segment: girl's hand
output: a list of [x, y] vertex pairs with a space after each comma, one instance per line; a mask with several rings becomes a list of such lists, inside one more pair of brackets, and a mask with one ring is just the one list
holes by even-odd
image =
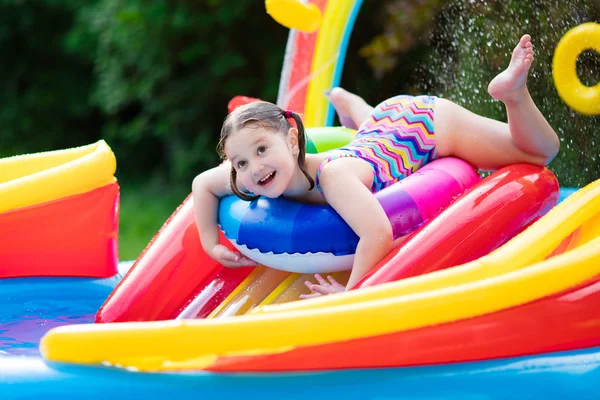
[[232, 251], [226, 247], [220, 244], [214, 246], [210, 254], [210, 255], [214, 260], [227, 267], [233, 268], [249, 266], [257, 266], [258, 264], [254, 261], [246, 257], [239, 253]]
[[320, 274], [316, 274], [315, 277], [320, 284], [315, 284], [310, 281], [306, 281], [305, 285], [314, 293], [301, 295], [299, 299], [304, 299], [317, 297], [325, 295], [344, 292], [346, 288], [335, 280], [331, 275], [327, 277], [329, 281], [328, 283]]

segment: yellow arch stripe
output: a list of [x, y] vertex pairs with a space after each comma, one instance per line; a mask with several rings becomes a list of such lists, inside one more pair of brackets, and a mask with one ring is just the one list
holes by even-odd
[[[273, 304], [281, 304], [298, 300], [301, 294], [308, 294], [312, 292], [305, 286], [305, 281], [311, 281], [316, 283], [315, 278], [313, 274], [306, 274], [292, 273], [286, 280], [258, 305], [258, 307]], [[330, 274], [335, 280], [345, 285], [349, 279], [350, 271], [342, 271], [340, 272], [335, 272]], [[252, 309], [247, 314], [251, 314], [254, 309]]]
[[63, 150], [30, 154], [0, 159], [0, 212], [6, 211], [36, 204], [90, 191], [96, 188], [115, 182], [116, 160], [112, 151], [105, 141], [101, 140], [93, 144], [75, 148]]
[[261, 303], [272, 291], [277, 290], [281, 283], [287, 279], [291, 273], [287, 271], [278, 270], [264, 267], [257, 267], [252, 272], [217, 309], [210, 314], [208, 318], [215, 318], [228, 317], [236, 315], [243, 315]]
[[306, 127], [325, 126], [327, 116], [328, 100], [323, 93], [332, 87], [336, 64], [339, 59], [339, 49], [344, 36], [347, 23], [354, 6], [354, 0], [329, 0], [324, 13], [323, 20], [316, 43], [311, 72], [312, 78], [308, 87], [304, 120]]
[[300, 277], [300, 273], [292, 273], [259, 304], [259, 306], [268, 305], [272, 303], [282, 294]]
[[209, 314], [207, 318], [210, 319], [218, 317], [226, 307], [230, 305], [234, 299], [254, 281], [261, 274], [265, 271], [266, 267], [262, 266], [257, 266], [220, 304]]

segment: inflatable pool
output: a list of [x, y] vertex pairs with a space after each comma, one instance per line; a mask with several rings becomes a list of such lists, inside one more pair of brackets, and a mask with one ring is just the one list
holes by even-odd
[[[545, 168], [513, 164], [464, 189], [419, 224], [411, 225], [412, 233], [351, 292], [295, 302], [307, 290], [303, 283], [311, 275], [263, 266], [229, 269], [217, 264], [201, 250], [189, 197], [171, 216], [135, 262], [116, 262], [119, 191], [114, 175], [116, 160], [105, 142], [79, 148], [0, 160], [0, 181], [0, 243], [0, 393], [5, 399], [54, 398], [197, 398], [201, 396], [241, 398], [305, 398], [313, 394], [349, 398], [406, 398], [414, 399], [597, 398], [596, 383], [600, 376], [600, 326], [597, 314], [600, 285], [600, 180], [579, 189], [560, 189], [552, 172]], [[278, 21], [292, 24], [281, 80], [278, 104], [305, 113], [308, 127], [331, 125], [332, 113], [321, 93], [339, 82], [347, 42], [361, 1], [333, 0], [269, 0], [268, 7]], [[334, 276], [342, 282], [348, 276], [342, 270]], [[234, 248], [225, 233], [221, 243]]]

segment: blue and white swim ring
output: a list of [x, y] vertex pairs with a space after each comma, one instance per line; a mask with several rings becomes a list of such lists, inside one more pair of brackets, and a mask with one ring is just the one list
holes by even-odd
[[[268, 267], [299, 273], [326, 273], [351, 269], [359, 238], [331, 206], [300, 203], [283, 198], [271, 199], [263, 197], [249, 203], [232, 195], [221, 198], [218, 215], [219, 224], [225, 235], [242, 254]], [[412, 175], [375, 194], [390, 219], [395, 238], [406, 235], [432, 218], [481, 179], [471, 165], [459, 159], [448, 157], [431, 162]]]

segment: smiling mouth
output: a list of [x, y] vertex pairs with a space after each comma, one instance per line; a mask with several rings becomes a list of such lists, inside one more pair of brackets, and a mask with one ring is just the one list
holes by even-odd
[[258, 181], [258, 184], [261, 186], [265, 186], [269, 184], [274, 178], [276, 174], [275, 172], [272, 172], [266, 176], [262, 179]]

